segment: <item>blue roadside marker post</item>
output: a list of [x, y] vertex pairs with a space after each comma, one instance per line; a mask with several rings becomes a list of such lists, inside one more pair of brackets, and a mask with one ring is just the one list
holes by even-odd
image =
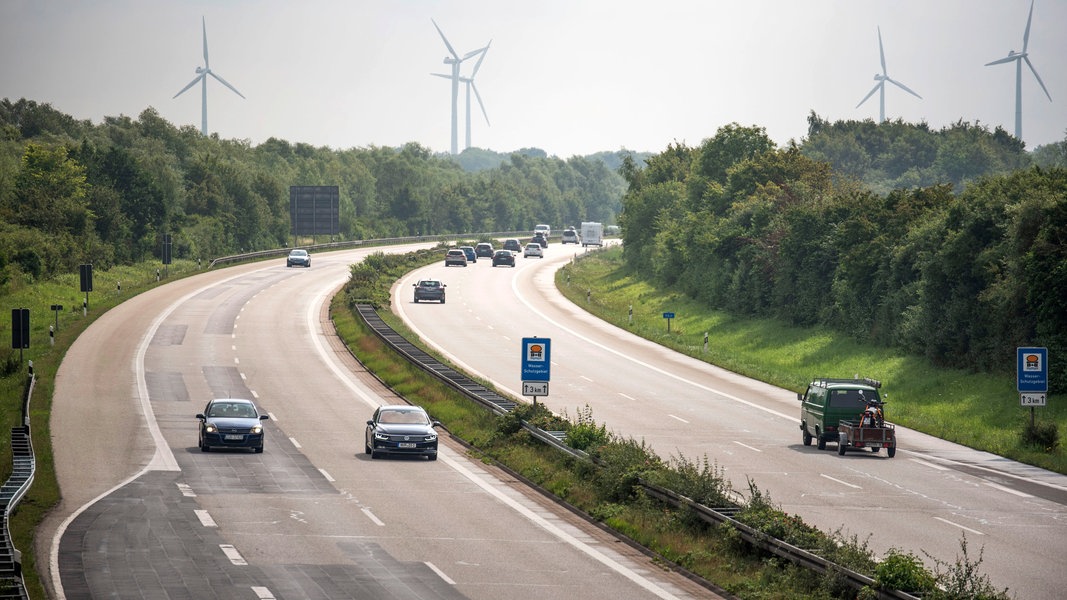
[[663, 317], [667, 322], [667, 333], [670, 333], [671, 329], [671, 320], [675, 318], [675, 312], [664, 312]]

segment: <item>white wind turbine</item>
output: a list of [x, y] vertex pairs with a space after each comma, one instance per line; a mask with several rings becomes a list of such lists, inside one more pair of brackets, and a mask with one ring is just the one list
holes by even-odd
[[1022, 92], [1021, 87], [1022, 83], [1022, 62], [1025, 61], [1048, 98], [1052, 100], [1048, 91], [1033, 65], [1028, 57], [1027, 49], [1034, 4], [1032, 0], [1029, 14], [1024, 34], [1022, 51], [1017, 53], [1013, 50], [1004, 58], [988, 63], [984, 66], [988, 66], [1016, 61], [1015, 119], [1015, 135], [1017, 139], [1022, 140]]
[[885, 84], [887, 81], [897, 86], [907, 92], [921, 99], [921, 96], [916, 93], [903, 84], [888, 77], [881, 35], [879, 26], [878, 31], [879, 46], [882, 74], [874, 74], [874, 80], [878, 82], [865, 97], [857, 104], [856, 108], [858, 108], [877, 91], [880, 93], [880, 114], [879, 123], [885, 122]]
[[202, 16], [204, 66], [196, 68], [197, 77], [196, 77], [172, 98], [176, 98], [200, 81], [202, 85], [202, 135], [208, 136], [207, 121], [207, 75], [213, 77], [242, 98], [246, 98], [239, 91], [211, 70], [209, 66], [208, 49], [206, 37], [206, 19]]
[[[454, 155], [458, 153], [458, 101], [459, 83], [464, 82], [468, 86], [467, 107], [467, 146], [470, 146], [470, 102], [469, 95], [470, 89], [473, 85], [473, 78], [489, 46], [471, 51], [460, 57], [449, 42], [435, 21], [431, 19], [451, 55], [444, 58], [443, 63], [451, 66], [451, 75], [432, 73], [430, 75], [446, 78], [452, 81], [451, 139], [451, 153]], [[461, 62], [480, 54], [482, 54], [470, 78], [461, 78], [460, 71]], [[475, 86], [475, 93], [484, 115], [485, 110]]]

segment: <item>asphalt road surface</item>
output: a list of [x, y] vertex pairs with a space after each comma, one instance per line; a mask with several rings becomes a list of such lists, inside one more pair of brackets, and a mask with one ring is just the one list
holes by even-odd
[[[462, 368], [521, 398], [521, 338], [550, 337], [552, 361], [548, 395], [537, 399], [556, 411], [574, 415], [588, 405], [595, 421], [624, 436], [646, 441], [664, 458], [682, 456], [693, 462], [706, 459], [721, 468], [739, 491], [747, 492], [750, 479], [785, 510], [820, 528], [866, 539], [879, 558], [892, 547], [909, 551], [932, 565], [926, 554], [953, 564], [965, 537], [972, 562], [983, 552], [981, 571], [1021, 599], [1063, 599], [1067, 581], [1067, 477], [983, 453], [899, 427], [896, 457], [856, 450], [839, 457], [832, 443], [825, 451], [801, 443], [797, 394], [747, 379], [662, 348], [602, 322], [560, 296], [553, 282], [553, 272], [584, 251], [555, 244], [546, 249], [544, 259], [519, 259], [517, 268], [494, 268], [482, 261], [462, 269], [435, 264], [413, 273], [394, 287], [394, 306], [412, 329]], [[420, 277], [439, 278], [448, 285], [447, 305], [412, 303], [411, 282]], [[819, 373], [812, 376], [849, 377], [852, 373]], [[892, 401], [886, 416], [892, 421]]]
[[[460, 448], [444, 440], [439, 460], [373, 459], [363, 453], [363, 431], [374, 406], [399, 401], [359, 367], [332, 333], [324, 305], [348, 277], [348, 266], [373, 250], [315, 254], [312, 269], [286, 268], [283, 260], [227, 268], [172, 282], [133, 298], [99, 318], [70, 348], [57, 375], [51, 424], [62, 502], [36, 532], [36, 556], [54, 598], [195, 598], [526, 599], [707, 598], [715, 595], [678, 575], [664, 571], [651, 560], [478, 461], [469, 461]], [[248, 397], [269, 413], [264, 453], [198, 450], [196, 415], [212, 397]]]

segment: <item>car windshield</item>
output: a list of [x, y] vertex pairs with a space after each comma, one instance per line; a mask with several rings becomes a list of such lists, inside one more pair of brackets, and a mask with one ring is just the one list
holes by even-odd
[[417, 410], [387, 410], [379, 412], [378, 422], [385, 424], [420, 424], [425, 425], [430, 423], [425, 412]]
[[430, 288], [436, 288], [440, 286], [440, 282], [436, 281], [423, 281], [419, 283], [421, 287]]
[[304, 256], [308, 253], [304, 250], [292, 250], [290, 254], [292, 256]]
[[213, 403], [208, 413], [208, 417], [256, 418], [256, 414], [255, 410], [250, 404], [244, 403], [216, 402], [218, 403]]

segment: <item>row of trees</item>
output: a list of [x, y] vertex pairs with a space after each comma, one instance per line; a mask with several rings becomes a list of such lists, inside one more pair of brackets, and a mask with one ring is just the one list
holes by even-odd
[[[401, 148], [372, 147], [337, 150], [271, 138], [259, 145], [203, 136], [192, 126], [177, 128], [148, 108], [136, 120], [126, 117], [106, 118], [100, 125], [74, 119], [43, 103], [2, 100], [0, 109], [0, 283], [70, 271], [85, 261], [102, 266], [159, 258], [162, 234], [172, 234], [174, 258], [205, 258], [302, 242], [289, 236], [289, 185], [339, 185], [342, 240], [413, 235], [528, 230], [539, 221], [565, 226], [587, 220], [614, 222], [625, 186], [623, 178], [599, 159], [578, 157], [562, 160], [536, 150], [495, 157], [495, 167], [469, 172], [450, 156], [434, 154], [414, 142]], [[483, 163], [494, 159], [483, 151], [479, 157]]]
[[[620, 217], [628, 265], [713, 306], [739, 314], [775, 317], [797, 325], [825, 325], [877, 344], [897, 345], [925, 355], [938, 364], [982, 370], [1003, 370], [1012, 363], [1016, 346], [1041, 345], [1057, 356], [1067, 356], [1067, 168], [1032, 166], [969, 179], [958, 193], [950, 183], [899, 189], [881, 195], [808, 155], [808, 146], [776, 149], [761, 128], [729, 125], [695, 149], [678, 144], [649, 159], [643, 170], [630, 163], [623, 170], [629, 185]], [[1067, 363], [1055, 360], [1051, 374], [1055, 390], [1067, 383]], [[1005, 162], [1026, 165], [1031, 158], [1015, 143], [1016, 157]], [[1004, 145], [998, 133], [985, 133], [984, 145]], [[903, 125], [890, 123], [879, 126], [891, 131]]]

